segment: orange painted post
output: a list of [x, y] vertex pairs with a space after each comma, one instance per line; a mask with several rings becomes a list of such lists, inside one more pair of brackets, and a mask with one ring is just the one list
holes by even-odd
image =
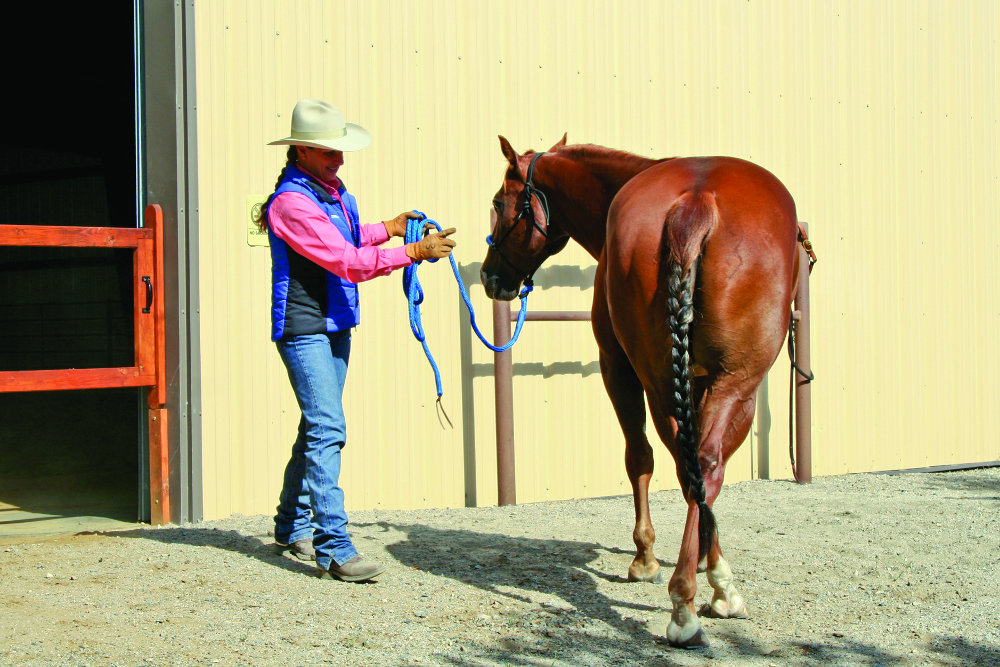
[[[796, 461], [795, 480], [802, 485], [812, 482], [811, 422], [811, 379], [793, 369], [795, 410], [795, 441]], [[800, 247], [798, 287], [794, 303], [795, 310], [800, 316], [795, 325], [795, 349], [796, 365], [806, 373], [811, 375], [810, 340], [810, 300], [809, 296], [810, 258], [804, 248]], [[801, 223], [807, 234], [809, 226], [805, 223]]]
[[165, 319], [164, 257], [163, 218], [162, 210], [159, 205], [153, 204], [146, 207], [145, 214], [145, 225], [153, 231], [154, 249], [154, 276], [155, 294], [154, 298], [155, 318], [155, 364], [156, 372], [155, 397], [151, 394], [150, 398], [151, 402], [150, 407], [158, 407], [166, 404]]
[[151, 351], [155, 372], [154, 384], [150, 388], [148, 394], [148, 429], [149, 437], [150, 505], [151, 523], [156, 526], [171, 522], [169, 446], [169, 412], [164, 406], [166, 402], [165, 371], [165, 311], [163, 249], [163, 219], [161, 206], [153, 204], [146, 207], [144, 214], [144, 226], [153, 232], [153, 265], [151, 273], [152, 297], [149, 308], [152, 318]]
[[[509, 349], [503, 352], [494, 352], [496, 440], [497, 460], [498, 505], [516, 505], [515, 460], [513, 422], [512, 378], [513, 374], [511, 353]], [[510, 340], [510, 307], [508, 302], [493, 300], [493, 323], [495, 346], [502, 347]]]
[[150, 505], [150, 521], [152, 525], [161, 525], [170, 523], [171, 517], [169, 481], [168, 412], [165, 408], [148, 410]]

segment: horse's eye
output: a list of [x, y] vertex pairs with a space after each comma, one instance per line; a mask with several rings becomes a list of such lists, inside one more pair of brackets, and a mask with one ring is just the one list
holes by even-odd
[[498, 200], [493, 200], [492, 205], [493, 203], [493, 208], [498, 212], [496, 213], [501, 213], [503, 208], [503, 204], [502, 201]]

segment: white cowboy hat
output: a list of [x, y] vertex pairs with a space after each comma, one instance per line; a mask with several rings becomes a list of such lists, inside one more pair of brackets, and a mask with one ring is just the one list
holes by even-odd
[[319, 99], [307, 98], [297, 102], [292, 113], [291, 128], [291, 136], [271, 142], [267, 145], [301, 145], [343, 151], [356, 151], [367, 147], [371, 142], [371, 134], [359, 125], [345, 122], [342, 112], [339, 108]]

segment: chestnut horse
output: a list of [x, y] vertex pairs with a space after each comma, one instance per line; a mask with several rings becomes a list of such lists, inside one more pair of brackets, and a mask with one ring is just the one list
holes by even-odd
[[560, 251], [571, 237], [597, 260], [592, 319], [603, 379], [625, 438], [625, 467], [633, 489], [636, 520], [633, 536], [637, 551], [628, 571], [629, 580], [662, 581], [653, 547], [655, 537], [648, 510], [648, 487], [653, 468], [652, 450], [645, 434], [644, 395], [658, 435], [672, 455], [688, 509], [679, 557], [668, 587], [673, 606], [667, 637], [673, 646], [692, 647], [707, 644], [694, 604], [699, 563], [705, 568], [714, 596], [701, 612], [723, 618], [746, 617], [746, 609], [721, 550], [711, 508], [722, 484], [726, 463], [745, 438], [753, 420], [757, 388], [781, 349], [788, 327], [798, 271], [798, 225], [793, 198], [775, 176], [751, 162], [729, 157], [697, 157], [654, 160], [593, 145], [566, 145], [566, 136], [548, 152], [518, 155], [503, 136], [499, 141], [508, 163], [503, 185], [494, 198], [493, 228], [480, 276], [489, 298], [511, 301], [546, 258]]

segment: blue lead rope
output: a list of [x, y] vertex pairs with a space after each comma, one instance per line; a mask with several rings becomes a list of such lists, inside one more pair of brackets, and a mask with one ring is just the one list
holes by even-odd
[[[410, 326], [415, 337], [421, 344], [434, 373], [438, 398], [437, 402], [440, 407], [443, 392], [440, 372], [427, 344], [422, 324], [419, 305], [423, 302], [424, 294], [417, 275], [418, 262], [403, 269], [403, 289], [408, 301]], [[481, 333], [476, 322], [474, 310], [460, 274], [454, 255], [449, 255], [450, 263], [462, 297], [468, 310], [473, 330], [485, 346], [495, 352], [502, 352], [511, 348], [517, 341], [522, 329], [527, 311], [527, 297], [533, 288], [530, 284], [526, 285], [519, 295], [521, 305], [514, 333], [511, 339], [502, 346], [494, 346]], [[408, 220], [405, 243], [420, 242], [426, 223], [430, 223], [440, 232], [442, 227], [419, 211], [415, 211], [421, 218]], [[430, 259], [429, 262], [435, 263], [438, 259]]]

